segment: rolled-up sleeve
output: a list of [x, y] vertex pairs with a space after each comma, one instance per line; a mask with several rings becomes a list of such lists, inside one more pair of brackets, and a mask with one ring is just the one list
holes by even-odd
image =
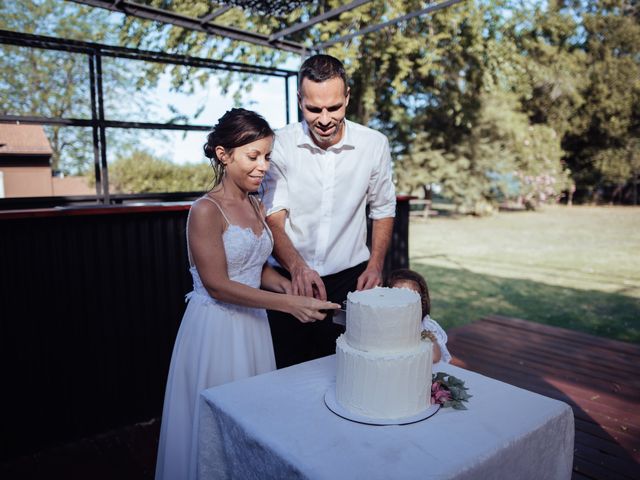
[[281, 210], [289, 210], [288, 188], [286, 166], [284, 160], [285, 151], [276, 134], [271, 158], [270, 167], [266, 174], [264, 182], [264, 193], [263, 200], [266, 210], [266, 215], [268, 216]]
[[370, 179], [367, 195], [367, 202], [370, 208], [369, 216], [372, 220], [391, 217], [395, 217], [396, 207], [396, 200], [395, 187], [393, 183], [392, 168], [390, 150], [388, 141], [385, 136], [379, 152], [376, 156], [376, 164], [373, 169]]

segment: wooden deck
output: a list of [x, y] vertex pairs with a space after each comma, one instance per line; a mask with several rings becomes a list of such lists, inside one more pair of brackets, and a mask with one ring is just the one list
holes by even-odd
[[640, 479], [640, 346], [593, 336], [568, 330], [505, 317], [492, 316], [449, 331], [449, 345], [456, 365], [537, 393], [566, 402], [573, 408], [575, 420], [575, 445], [573, 479]]
[[[449, 331], [449, 347], [454, 357], [454, 364], [532, 391], [567, 402], [574, 410], [576, 430], [573, 478], [577, 480], [590, 479], [640, 479], [640, 346], [623, 343], [521, 320], [501, 317], [489, 317]], [[0, 478], [27, 480], [46, 478], [62, 478], [66, 480], [103, 479], [141, 480], [152, 479], [160, 424], [157, 420], [125, 428], [18, 459], [0, 466]]]

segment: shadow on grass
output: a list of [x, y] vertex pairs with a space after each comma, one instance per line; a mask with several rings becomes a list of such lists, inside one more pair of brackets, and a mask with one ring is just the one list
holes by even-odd
[[554, 286], [529, 280], [505, 278], [475, 273], [465, 269], [446, 268], [414, 262], [411, 267], [426, 277], [429, 286], [432, 303], [432, 316], [446, 329], [467, 324], [484, 316], [493, 314], [514, 317], [549, 325], [561, 327], [609, 338], [636, 343], [640, 343], [640, 299], [619, 294]]

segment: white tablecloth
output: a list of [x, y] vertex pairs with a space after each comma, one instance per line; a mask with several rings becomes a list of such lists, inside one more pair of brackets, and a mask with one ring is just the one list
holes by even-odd
[[574, 423], [572, 409], [566, 404], [451, 365], [437, 365], [434, 371], [445, 371], [465, 381], [471, 395], [467, 411], [443, 409], [430, 418], [418, 423], [402, 426], [372, 426], [351, 422], [335, 415], [324, 404], [324, 394], [335, 380], [335, 355], [207, 390], [201, 394], [198, 454], [198, 471], [200, 479], [415, 479], [570, 479], [572, 470], [574, 435]]

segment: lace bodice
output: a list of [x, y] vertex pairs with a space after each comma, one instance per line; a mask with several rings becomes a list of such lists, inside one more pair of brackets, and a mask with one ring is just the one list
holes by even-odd
[[[271, 233], [264, 219], [260, 214], [258, 201], [251, 197], [249, 198], [263, 227], [261, 234], [256, 235], [251, 227], [241, 227], [232, 223], [218, 202], [207, 195], [202, 198], [216, 205], [225, 220], [227, 226], [222, 236], [227, 264], [227, 272], [229, 279], [259, 289], [261, 282], [261, 276], [263, 267], [273, 248], [273, 241]], [[191, 265], [190, 270], [193, 280], [193, 291], [187, 295], [187, 301], [195, 294], [209, 302], [220, 303], [208, 295], [196, 267]], [[188, 255], [191, 263], [191, 254], [189, 250]]]
[[[236, 225], [229, 224], [223, 235], [223, 240], [227, 262], [228, 274], [230, 279], [247, 285], [256, 288], [260, 287], [262, 269], [272, 250], [272, 242], [270, 233], [265, 225], [261, 234], [257, 235], [249, 228], [243, 228]], [[202, 283], [196, 267], [192, 266], [190, 270], [193, 278], [194, 292], [208, 296], [207, 292]]]

